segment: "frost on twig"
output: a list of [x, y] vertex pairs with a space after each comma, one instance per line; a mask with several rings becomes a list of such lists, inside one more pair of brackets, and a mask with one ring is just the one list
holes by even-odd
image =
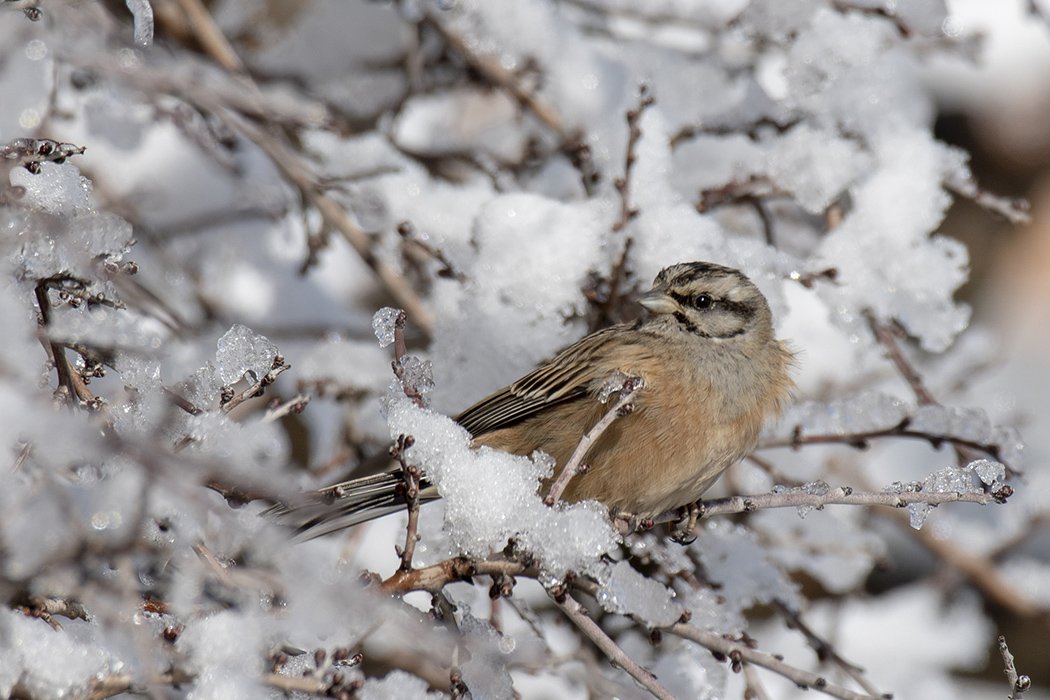
[[[813, 482], [803, 487], [777, 490], [768, 493], [729, 497], [702, 501], [702, 519], [708, 519], [720, 515], [755, 512], [762, 509], [792, 507], [797, 508], [800, 516], [804, 517], [813, 510], [821, 510], [827, 505], [884, 506], [894, 508], [903, 508], [918, 504], [929, 506], [955, 502], [966, 502], [984, 505], [991, 503], [1005, 503], [1014, 490], [1008, 485], [1000, 485], [996, 491], [988, 493], [980, 490], [930, 491], [901, 487], [892, 487], [886, 492], [874, 492], [854, 491], [851, 487], [845, 486], [832, 489], [824, 482]], [[680, 515], [677, 509], [660, 514], [654, 519], [655, 523], [678, 521]]]

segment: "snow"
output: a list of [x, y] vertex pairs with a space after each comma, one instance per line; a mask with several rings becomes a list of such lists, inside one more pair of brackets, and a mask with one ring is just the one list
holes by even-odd
[[684, 610], [674, 599], [674, 591], [654, 580], [646, 577], [633, 568], [628, 562], [622, 561], [609, 567], [606, 574], [598, 576], [603, 585], [596, 598], [605, 610], [611, 612], [633, 615], [651, 626], [659, 627], [671, 625], [679, 620]]

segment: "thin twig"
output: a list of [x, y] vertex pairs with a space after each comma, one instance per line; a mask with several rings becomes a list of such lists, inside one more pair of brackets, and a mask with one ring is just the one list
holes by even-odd
[[175, 406], [189, 414], [196, 416], [200, 415], [204, 412], [187, 399], [168, 387], [161, 388], [164, 394], [171, 402]]
[[[701, 505], [703, 520], [718, 515], [749, 513], [762, 509], [788, 507], [809, 507], [819, 510], [828, 505], [884, 506], [894, 508], [902, 508], [915, 503], [938, 505], [942, 503], [966, 502], [984, 505], [991, 503], [1003, 503], [1014, 492], [1010, 486], [1006, 485], [994, 493], [976, 492], [972, 493], [954, 492], [925, 492], [919, 491], [887, 492], [855, 491], [849, 487], [834, 488], [825, 494], [797, 491], [775, 492], [742, 496], [736, 496], [703, 501]], [[672, 509], [653, 518], [654, 524], [676, 521], [680, 518], [679, 509]]]
[[445, 42], [458, 54], [462, 56], [476, 71], [488, 81], [504, 89], [526, 109], [532, 113], [538, 120], [560, 136], [563, 141], [567, 139], [563, 120], [553, 107], [521, 83], [516, 76], [495, 57], [486, 56], [479, 53], [460, 36], [446, 27], [444, 22], [437, 17], [435, 11], [427, 12], [425, 21], [437, 31]]
[[246, 68], [238, 55], [212, 17], [208, 10], [200, 0], [177, 0], [187, 18], [189, 25], [195, 36], [208, 55], [215, 59], [217, 63], [227, 70], [233, 73], [247, 75]]
[[609, 659], [612, 663], [625, 671], [654, 696], [663, 700], [674, 700], [674, 696], [660, 684], [656, 677], [629, 657], [626, 653], [587, 613], [580, 603], [568, 595], [563, 595], [560, 600], [556, 596], [551, 597], [567, 616]]
[[298, 394], [293, 398], [267, 410], [262, 420], [264, 422], [272, 422], [280, 419], [288, 415], [301, 413], [311, 399], [310, 395], [304, 394]]
[[408, 519], [406, 530], [405, 546], [399, 553], [401, 557], [399, 572], [411, 572], [415, 546], [419, 539], [418, 530], [418, 522], [420, 506], [420, 484], [422, 473], [419, 466], [407, 463], [405, 456], [405, 450], [412, 446], [414, 439], [411, 435], [400, 435], [396, 445], [391, 451], [393, 456], [400, 462], [405, 489], [403, 494], [407, 507]]
[[875, 512], [882, 517], [891, 519], [905, 532], [925, 547], [939, 559], [965, 576], [991, 601], [1006, 608], [1019, 617], [1026, 618], [1045, 617], [1048, 609], [1016, 587], [988, 557], [975, 554], [955, 546], [950, 540], [938, 537], [928, 528], [916, 530], [910, 526], [910, 519], [907, 513], [895, 511], [880, 510]]
[[625, 155], [624, 176], [615, 180], [614, 185], [619, 194], [621, 202], [620, 218], [611, 226], [614, 232], [623, 229], [629, 221], [638, 215], [638, 210], [630, 206], [630, 199], [631, 177], [634, 164], [637, 158], [636, 152], [637, 144], [642, 135], [639, 123], [644, 112], [655, 103], [655, 99], [650, 92], [647, 84], [642, 83], [639, 88], [639, 99], [637, 107], [627, 111], [626, 118], [628, 129], [628, 138]]
[[395, 359], [391, 366], [396, 377], [401, 383], [403, 392], [417, 407], [424, 408], [425, 404], [422, 394], [418, 390], [409, 380], [405, 373], [402, 361], [407, 355], [407, 348], [404, 333], [407, 316], [405, 310], [399, 310], [393, 324]]
[[1008, 647], [1006, 640], [1004, 636], [998, 637], [998, 646], [1003, 659], [1005, 668], [1004, 671], [1007, 676], [1011, 689], [1008, 700], [1022, 700], [1023, 694], [1031, 689], [1031, 680], [1029, 676], [1025, 675], [1018, 675], [1015, 665], [1013, 656]]
[[863, 668], [852, 663], [843, 658], [836, 650], [832, 644], [815, 633], [801, 618], [800, 614], [781, 600], [777, 599], [773, 601], [774, 607], [785, 619], [789, 628], [799, 631], [806, 639], [808, 644], [814, 651], [821, 662], [830, 661], [837, 665], [844, 671], [868, 693], [873, 696], [881, 696], [880, 692], [866, 677]]
[[843, 700], [882, 700], [877, 696], [862, 694], [831, 683], [824, 677], [786, 664], [783, 660], [773, 655], [755, 650], [744, 644], [686, 623], [681, 622], [661, 629], [697, 643], [713, 652], [729, 659], [735, 671], [745, 663], [751, 663], [779, 674], [791, 680], [800, 688], [813, 689]]
[[617, 418], [629, 415], [633, 410], [632, 401], [645, 382], [640, 377], [628, 377], [623, 382], [619, 390], [620, 396], [615, 405], [582, 437], [570, 458], [553, 484], [544, 501], [549, 507], [560, 500], [571, 479], [578, 474], [586, 473], [588, 467], [582, 461], [588, 451], [593, 445]]
[[276, 355], [270, 370], [247, 388], [238, 394], [221, 403], [221, 409], [224, 413], [228, 413], [245, 401], [252, 398], [260, 396], [264, 393], [265, 388], [273, 383], [278, 375], [290, 368], [281, 355]]
[[897, 343], [893, 331], [879, 322], [870, 310], [865, 313], [872, 331], [880, 343], [885, 347], [898, 371], [906, 380], [915, 394], [920, 405], [933, 405], [938, 403], [925, 386], [921, 376], [904, 355]]
[[[870, 310], [864, 311], [872, 330], [878, 340], [887, 350], [899, 373], [905, 378], [921, 405], [939, 405], [939, 403], [925, 385], [918, 371], [905, 355], [897, 343], [895, 335], [892, 329], [881, 324]], [[983, 452], [998, 460], [998, 450], [991, 451], [985, 446], [961, 440], [949, 439], [954, 448], [960, 465], [967, 464], [977, 458], [975, 450]], [[1012, 472], [1010, 465], [1005, 465]]]
[[[820, 444], [844, 444], [863, 450], [872, 439], [905, 437], [923, 440], [938, 448], [942, 443], [948, 443], [957, 448], [980, 452], [989, 456], [997, 461], [1001, 461], [999, 445], [979, 443], [959, 436], [935, 434], [926, 431], [907, 429], [907, 420], [893, 427], [865, 432], [850, 433], [816, 434], [806, 435], [797, 430], [791, 436], [767, 438], [760, 441], [757, 449], [766, 449], [788, 447], [795, 449], [805, 445]], [[974, 459], [969, 459], [964, 463], [968, 463]]]
[[956, 178], [945, 180], [942, 185], [952, 193], [971, 200], [980, 207], [1004, 218], [1014, 225], [1026, 224], [1031, 222], [1031, 216], [1029, 210], [1029, 203], [1024, 198], [1011, 198], [995, 195], [980, 188], [972, 177], [967, 179]]
[[370, 239], [360, 227], [356, 225], [343, 207], [322, 191], [319, 179], [310, 169], [300, 154], [296, 153], [284, 140], [277, 137], [231, 110], [223, 110], [222, 117], [266, 153], [288, 180], [300, 190], [305, 198], [318, 212], [327, 224], [342, 234], [397, 302], [413, 318], [413, 322], [429, 336], [432, 329], [432, 315], [408, 282], [394, 269], [374, 254]]

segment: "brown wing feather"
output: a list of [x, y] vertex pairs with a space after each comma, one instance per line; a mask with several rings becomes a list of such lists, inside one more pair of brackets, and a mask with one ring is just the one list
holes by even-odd
[[595, 380], [604, 380], [616, 367], [607, 362], [595, 361], [610, 351], [609, 336], [614, 333], [622, 333], [630, 326], [616, 326], [599, 331], [584, 338], [564, 350], [550, 361], [507, 387], [483, 399], [461, 413], [454, 419], [475, 437], [510, 426], [549, 407], [575, 399], [589, 392]]

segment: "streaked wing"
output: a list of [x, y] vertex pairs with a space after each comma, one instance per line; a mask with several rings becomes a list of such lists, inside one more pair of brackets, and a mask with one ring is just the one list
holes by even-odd
[[609, 352], [609, 335], [624, 331], [625, 326], [614, 326], [587, 336], [563, 351], [549, 362], [530, 373], [511, 385], [483, 399], [460, 414], [454, 419], [475, 437], [507, 427], [554, 405], [577, 398], [587, 393], [594, 380], [606, 378], [599, 373], [611, 373], [610, 363], [600, 361], [602, 355]]

